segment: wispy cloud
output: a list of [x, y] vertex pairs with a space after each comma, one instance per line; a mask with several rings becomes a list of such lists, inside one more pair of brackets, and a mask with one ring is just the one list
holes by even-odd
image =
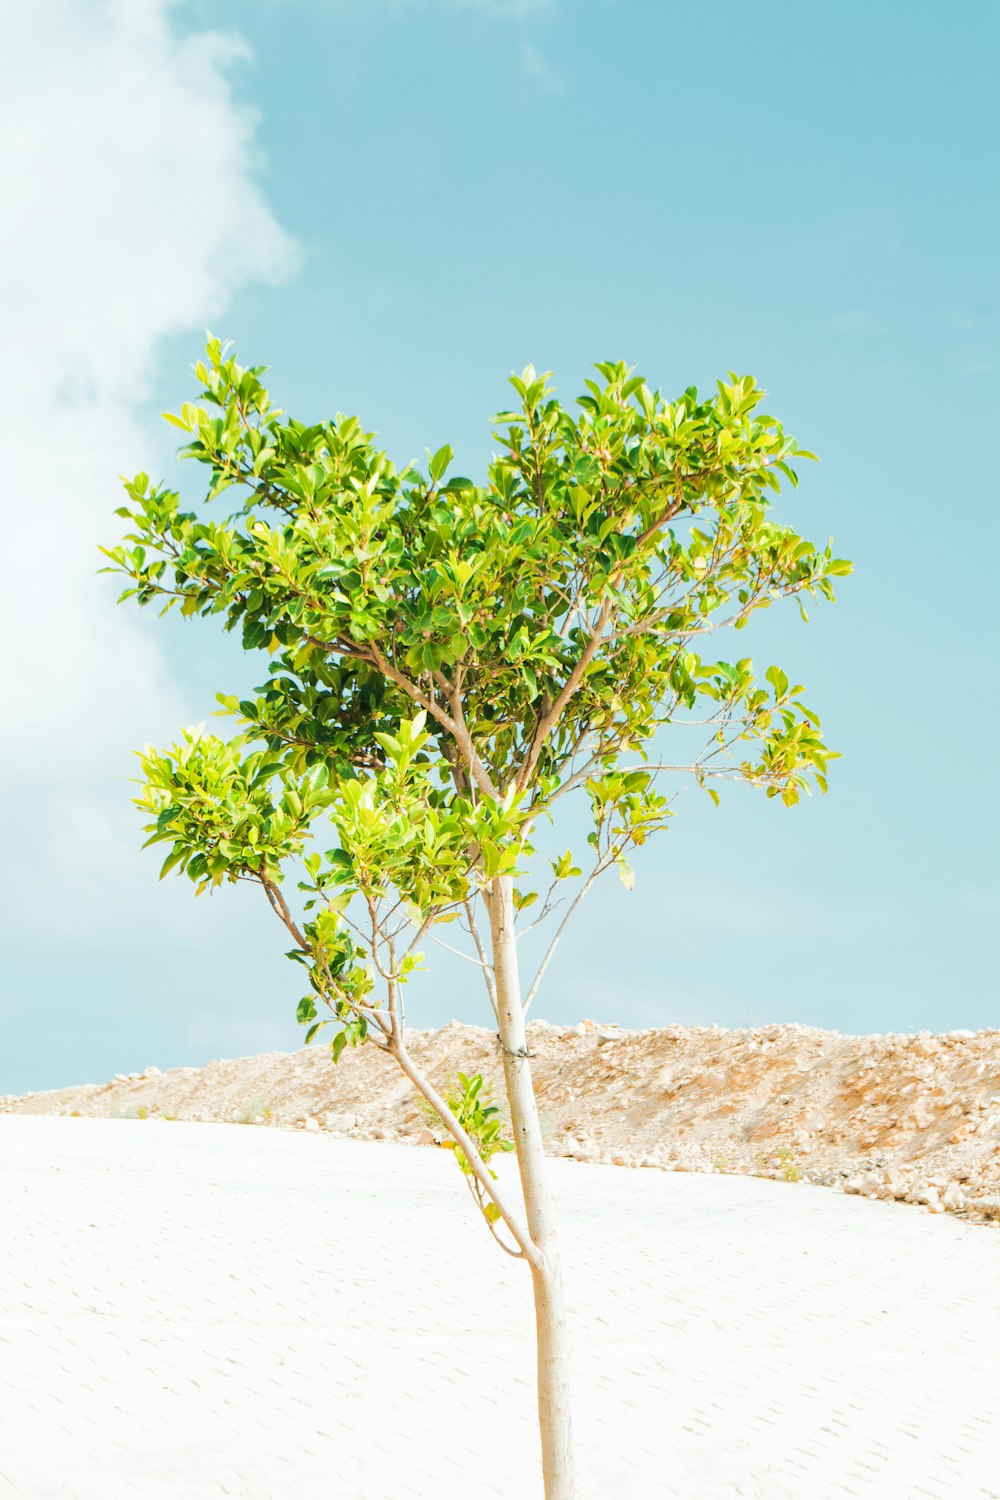
[[5, 839], [21, 851], [16, 878], [4, 861], [5, 911], [22, 919], [43, 892], [76, 903], [83, 883], [105, 877], [126, 891], [136, 856], [125, 852], [125, 776], [131, 774], [128, 746], [173, 728], [183, 713], [182, 697], [158, 650], [131, 616], [113, 609], [114, 587], [95, 578], [97, 542], [113, 534], [119, 472], [143, 466], [159, 439], [137, 422], [158, 344], [166, 335], [212, 323], [243, 283], [282, 277], [295, 263], [296, 249], [271, 214], [257, 180], [256, 116], [233, 96], [229, 70], [247, 55], [240, 40], [209, 32], [180, 32], [167, 0], [40, 0], [23, 8], [0, 56], [0, 165], [5, 186], [5, 232], [0, 248], [5, 351], [0, 373], [7, 647], [0, 721], [0, 769], [11, 800], [5, 811]]
[[524, 19], [555, 8], [556, 0], [450, 0], [458, 8], [478, 11], [484, 14], [509, 19]]
[[544, 92], [554, 95], [561, 93], [563, 89], [562, 78], [529, 40], [522, 39], [519, 50], [521, 65], [525, 72]]

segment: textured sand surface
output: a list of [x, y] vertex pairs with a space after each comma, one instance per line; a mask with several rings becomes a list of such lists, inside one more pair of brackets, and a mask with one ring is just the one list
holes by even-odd
[[[529, 1276], [492, 1244], [447, 1153], [309, 1134], [155, 1122], [11, 1117], [0, 1119], [0, 1497], [4, 1500], [449, 1500], [539, 1500]], [[1000, 1261], [989, 1229], [804, 1186], [733, 1177], [647, 1172], [554, 1160], [573, 1345], [581, 1500], [998, 1500], [995, 1436], [999, 1421]]]

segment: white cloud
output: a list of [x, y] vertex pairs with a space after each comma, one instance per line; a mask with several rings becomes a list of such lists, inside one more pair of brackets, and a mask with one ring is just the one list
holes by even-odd
[[561, 77], [536, 48], [526, 39], [522, 39], [519, 50], [522, 67], [529, 78], [537, 84], [542, 91], [554, 95], [563, 92], [563, 83]]
[[134, 616], [115, 610], [113, 584], [95, 577], [98, 542], [114, 536], [119, 476], [166, 454], [165, 441], [136, 418], [162, 338], [190, 328], [195, 336], [219, 317], [238, 288], [250, 280], [276, 280], [295, 266], [296, 248], [271, 214], [257, 180], [256, 113], [235, 99], [228, 70], [247, 56], [238, 38], [179, 29], [167, 0], [37, 0], [20, 8], [0, 50], [0, 170], [3, 176], [5, 231], [0, 247], [4, 356], [0, 371], [0, 426], [6, 649], [0, 713], [0, 756], [6, 807], [4, 877], [7, 915], [32, 909], [41, 890], [79, 898], [81, 873], [112, 880], [126, 890], [135, 867], [135, 824], [125, 803], [131, 746], [174, 730], [186, 707], [157, 647]]

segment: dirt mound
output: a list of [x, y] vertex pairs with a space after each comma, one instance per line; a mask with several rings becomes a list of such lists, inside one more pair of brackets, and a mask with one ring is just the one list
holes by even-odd
[[[536, 1021], [528, 1029], [544, 1135], [550, 1154], [635, 1167], [746, 1174], [817, 1183], [1000, 1223], [1000, 1031], [851, 1036], [790, 1024], [742, 1030], [679, 1026], [635, 1032], [587, 1021], [568, 1029]], [[325, 1046], [289, 1054], [275, 1053], [160, 1073], [155, 1068], [100, 1084], [0, 1099], [0, 1112], [214, 1121], [320, 1130], [362, 1138], [433, 1142], [411, 1088], [392, 1062], [370, 1047], [347, 1051], [335, 1068]], [[409, 1032], [412, 1055], [440, 1085], [460, 1070], [485, 1074], [503, 1097], [497, 1039], [488, 1031], [453, 1023], [439, 1031]]]

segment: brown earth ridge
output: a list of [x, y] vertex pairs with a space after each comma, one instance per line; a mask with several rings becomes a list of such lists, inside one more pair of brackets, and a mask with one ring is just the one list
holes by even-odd
[[[852, 1036], [791, 1024], [740, 1030], [683, 1025], [636, 1032], [588, 1021], [566, 1028], [540, 1021], [529, 1024], [529, 1047], [548, 1153], [629, 1167], [753, 1175], [818, 1184], [1000, 1225], [1000, 1030]], [[291, 1053], [275, 1053], [160, 1072], [154, 1067], [103, 1083], [0, 1098], [0, 1114], [10, 1113], [215, 1121], [325, 1131], [339, 1136], [432, 1144], [434, 1138], [417, 1106], [415, 1092], [393, 1063], [370, 1046], [347, 1050], [335, 1067], [324, 1045]], [[486, 1030], [454, 1022], [440, 1030], [408, 1032], [411, 1054], [440, 1087], [460, 1071], [483, 1073], [502, 1101], [502, 1081], [496, 1037]]]

